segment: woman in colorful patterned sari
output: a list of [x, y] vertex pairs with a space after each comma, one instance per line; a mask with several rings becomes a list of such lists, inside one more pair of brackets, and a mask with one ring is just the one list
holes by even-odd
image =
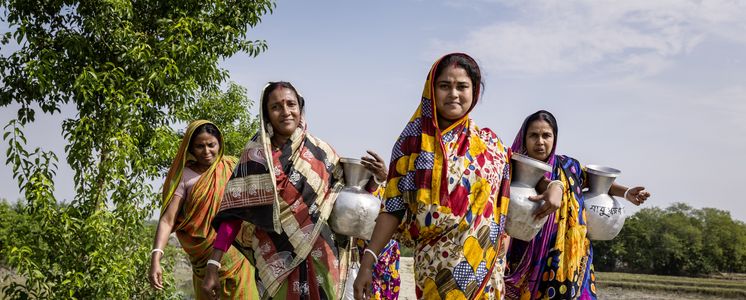
[[[378, 260], [372, 270], [371, 295], [370, 299], [381, 300], [396, 300], [399, 296], [401, 280], [399, 273], [400, 261], [400, 251], [399, 244], [396, 240], [392, 239], [384, 247], [378, 256]], [[357, 239], [356, 243], [358, 259], [363, 256], [368, 243], [363, 240]]]
[[[381, 250], [394, 232], [398, 231], [402, 243], [413, 243], [415, 248], [414, 267], [417, 297], [421, 299], [490, 299], [501, 298], [504, 261], [508, 238], [504, 233], [504, 223], [508, 205], [510, 151], [491, 130], [478, 127], [468, 114], [476, 104], [480, 93], [481, 77], [478, 64], [468, 55], [458, 53], [444, 56], [433, 65], [428, 75], [419, 106], [393, 147], [383, 211], [378, 217], [372, 239], [362, 258], [361, 268], [355, 283], [355, 299], [366, 299], [371, 295], [369, 290], [372, 266]], [[537, 188], [544, 193], [534, 199], [548, 199], [539, 213], [539, 217], [558, 206], [561, 196], [558, 187], [548, 189], [548, 180], [543, 180]]]
[[[586, 235], [587, 230], [585, 220], [582, 190], [586, 185], [585, 172], [578, 161], [568, 156], [555, 154], [558, 130], [557, 123], [552, 113], [541, 110], [527, 117], [515, 139], [512, 146], [513, 152], [526, 154], [532, 158], [549, 163], [552, 167], [552, 172], [545, 175], [553, 180], [561, 180], [565, 187], [560, 208], [550, 216], [544, 226], [534, 239], [529, 242], [512, 240], [508, 256], [509, 267], [506, 277], [507, 295], [509, 299], [596, 299], [595, 277], [592, 265], [593, 253], [590, 242]], [[609, 194], [619, 197], [623, 197], [636, 205], [643, 203], [650, 195], [643, 187], [627, 188], [615, 183], [611, 188]]]
[[[385, 246], [378, 255], [378, 259], [372, 271], [371, 299], [380, 300], [396, 300], [399, 296], [400, 286], [401, 280], [399, 274], [399, 266], [400, 254], [399, 243], [392, 239]], [[379, 155], [372, 151], [368, 151], [369, 156], [362, 157], [363, 163], [368, 169], [372, 171], [379, 186], [376, 190], [371, 191], [375, 197], [382, 199], [385, 191], [385, 180], [387, 176], [387, 169], [384, 161]], [[357, 257], [353, 260], [359, 262], [361, 257], [364, 255], [364, 251], [367, 247], [368, 241], [360, 239], [356, 239]]]
[[335, 201], [343, 185], [342, 169], [338, 156], [331, 146], [307, 132], [304, 120], [304, 100], [289, 82], [272, 82], [265, 87], [261, 99], [260, 130], [247, 145], [228, 184], [223, 202], [213, 224], [218, 230], [218, 237], [215, 243], [211, 263], [215, 267], [209, 267], [203, 286], [204, 292], [213, 293], [220, 286], [214, 273], [224, 250], [232, 244], [244, 254], [257, 268], [257, 286], [262, 299], [339, 299], [343, 291], [350, 259], [351, 239], [332, 232], [327, 222]]
[[[160, 260], [163, 255], [163, 249], [171, 232], [175, 232], [182, 247], [188, 255], [191, 262], [196, 299], [208, 299], [207, 295], [202, 293], [200, 288], [216, 234], [210, 224], [220, 205], [226, 185], [237, 158], [223, 155], [223, 143], [221, 133], [215, 125], [205, 120], [198, 120], [189, 124], [165, 181], [163, 189], [163, 204], [152, 251], [149, 278], [152, 286], [159, 290], [163, 288], [163, 282]], [[219, 279], [223, 288], [217, 292], [222, 299], [258, 299], [253, 277], [253, 266], [234, 248], [230, 248], [221, 259], [222, 266], [219, 271]]]

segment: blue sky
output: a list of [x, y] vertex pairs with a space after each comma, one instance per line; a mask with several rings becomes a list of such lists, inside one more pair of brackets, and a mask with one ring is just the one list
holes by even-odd
[[[507, 143], [511, 143], [524, 117], [542, 108], [554, 113], [560, 125], [558, 152], [572, 156], [587, 164], [603, 164], [623, 170], [618, 183], [646, 186], [653, 196], [645, 205], [665, 207], [674, 202], [685, 202], [696, 207], [713, 207], [730, 211], [734, 217], [746, 221], [746, 198], [739, 189], [746, 164], [740, 158], [746, 151], [746, 1], [549, 1], [486, 0], [414, 1], [295, 1], [279, 1], [276, 11], [250, 32], [250, 39], [266, 39], [270, 49], [256, 58], [238, 55], [221, 63], [231, 74], [232, 80], [248, 88], [250, 98], [257, 99], [266, 81], [285, 80], [293, 82], [307, 100], [307, 117], [311, 132], [331, 143], [342, 156], [358, 156], [371, 148], [388, 158], [392, 144], [418, 104], [425, 76], [433, 60], [450, 51], [464, 51], [475, 57], [483, 68], [486, 90], [472, 117], [480, 126], [492, 128]], [[73, 113], [64, 109], [62, 116], [46, 117], [27, 129], [30, 142], [61, 152], [65, 144], [58, 129], [62, 118]], [[10, 177], [10, 167], [0, 167], [1, 198], [18, 198], [17, 188]], [[71, 198], [70, 171], [64, 166], [56, 180], [58, 198]], [[15, 113], [14, 106], [0, 109], [0, 120], [4, 124]]]

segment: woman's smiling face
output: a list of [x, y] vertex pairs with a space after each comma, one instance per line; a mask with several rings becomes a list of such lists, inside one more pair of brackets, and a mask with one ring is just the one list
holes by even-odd
[[279, 87], [270, 93], [267, 102], [267, 107], [268, 117], [273, 129], [274, 134], [278, 134], [287, 137], [291, 136], [299, 125], [301, 116], [301, 108], [296, 94], [293, 90], [283, 87]]
[[439, 124], [446, 123], [451, 123], [460, 119], [471, 109], [473, 101], [473, 85], [470, 77], [465, 69], [454, 65], [447, 67], [435, 80], [434, 95]]

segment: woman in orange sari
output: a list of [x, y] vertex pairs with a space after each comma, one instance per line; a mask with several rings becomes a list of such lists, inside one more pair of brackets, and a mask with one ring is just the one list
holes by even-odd
[[[153, 246], [149, 279], [152, 286], [157, 289], [163, 289], [162, 270], [160, 264], [164, 248], [171, 232], [175, 232], [180, 244], [188, 255], [192, 267], [194, 292], [197, 299], [209, 299], [200, 288], [205, 274], [205, 270], [216, 234], [210, 225], [219, 208], [226, 184], [236, 163], [237, 158], [223, 155], [223, 145], [221, 133], [215, 125], [204, 120], [190, 122], [164, 184], [162, 196], [163, 204]], [[222, 258], [219, 273], [222, 288], [219, 293], [221, 299], [254, 299], [258, 298], [253, 276], [253, 266], [234, 248], [230, 248]]]

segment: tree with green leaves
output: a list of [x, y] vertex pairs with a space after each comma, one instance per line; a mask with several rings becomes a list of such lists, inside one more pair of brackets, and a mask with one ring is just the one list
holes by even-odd
[[610, 241], [594, 241], [594, 264], [599, 271], [620, 271], [669, 275], [705, 275], [717, 272], [739, 273], [746, 272], [746, 224], [732, 219], [729, 212], [711, 208], [696, 209], [682, 203], [676, 203], [667, 208], [644, 208], [628, 218], [619, 236]]
[[[219, 88], [229, 76], [217, 62], [240, 52], [255, 56], [268, 48], [265, 41], [248, 39], [249, 29], [259, 23], [262, 16], [271, 12], [275, 4], [270, 0], [246, 1], [162, 1], [154, 0], [132, 1], [103, 0], [83, 1], [0, 0], [0, 7], [6, 12], [0, 18], [11, 26], [0, 38], [3, 47], [16, 43], [20, 49], [0, 57], [0, 106], [19, 105], [17, 117], [4, 126], [3, 140], [9, 144], [6, 163], [11, 166], [24, 200], [24, 213], [39, 226], [29, 226], [24, 239], [9, 240], [0, 254], [26, 281], [6, 286], [3, 291], [7, 298], [115, 298], [170, 297], [175, 292], [154, 294], [149, 288], [145, 277], [152, 233], [144, 224], [158, 205], [158, 189], [149, 183], [160, 178], [176, 147], [173, 125], [195, 117], [213, 118], [233, 138], [230, 151], [238, 147], [256, 126], [246, 111], [251, 104], [244, 96], [245, 91], [233, 85], [224, 94]], [[58, 203], [54, 196], [54, 180], [59, 154], [39, 148], [29, 149], [23, 128], [37, 118], [37, 113], [58, 114], [63, 105], [74, 108], [76, 114], [62, 122], [61, 131], [66, 140], [65, 161], [74, 171], [75, 197], [68, 203]]]
[[186, 122], [197, 119], [203, 119], [211, 121], [220, 128], [224, 138], [225, 155], [239, 156], [244, 147], [254, 133], [259, 127], [258, 117], [250, 114], [249, 109], [253, 108], [253, 102], [246, 96], [247, 92], [245, 88], [232, 82], [225, 92], [219, 91], [209, 91], [201, 94], [197, 102], [189, 104], [179, 111], [176, 115], [179, 119]]

